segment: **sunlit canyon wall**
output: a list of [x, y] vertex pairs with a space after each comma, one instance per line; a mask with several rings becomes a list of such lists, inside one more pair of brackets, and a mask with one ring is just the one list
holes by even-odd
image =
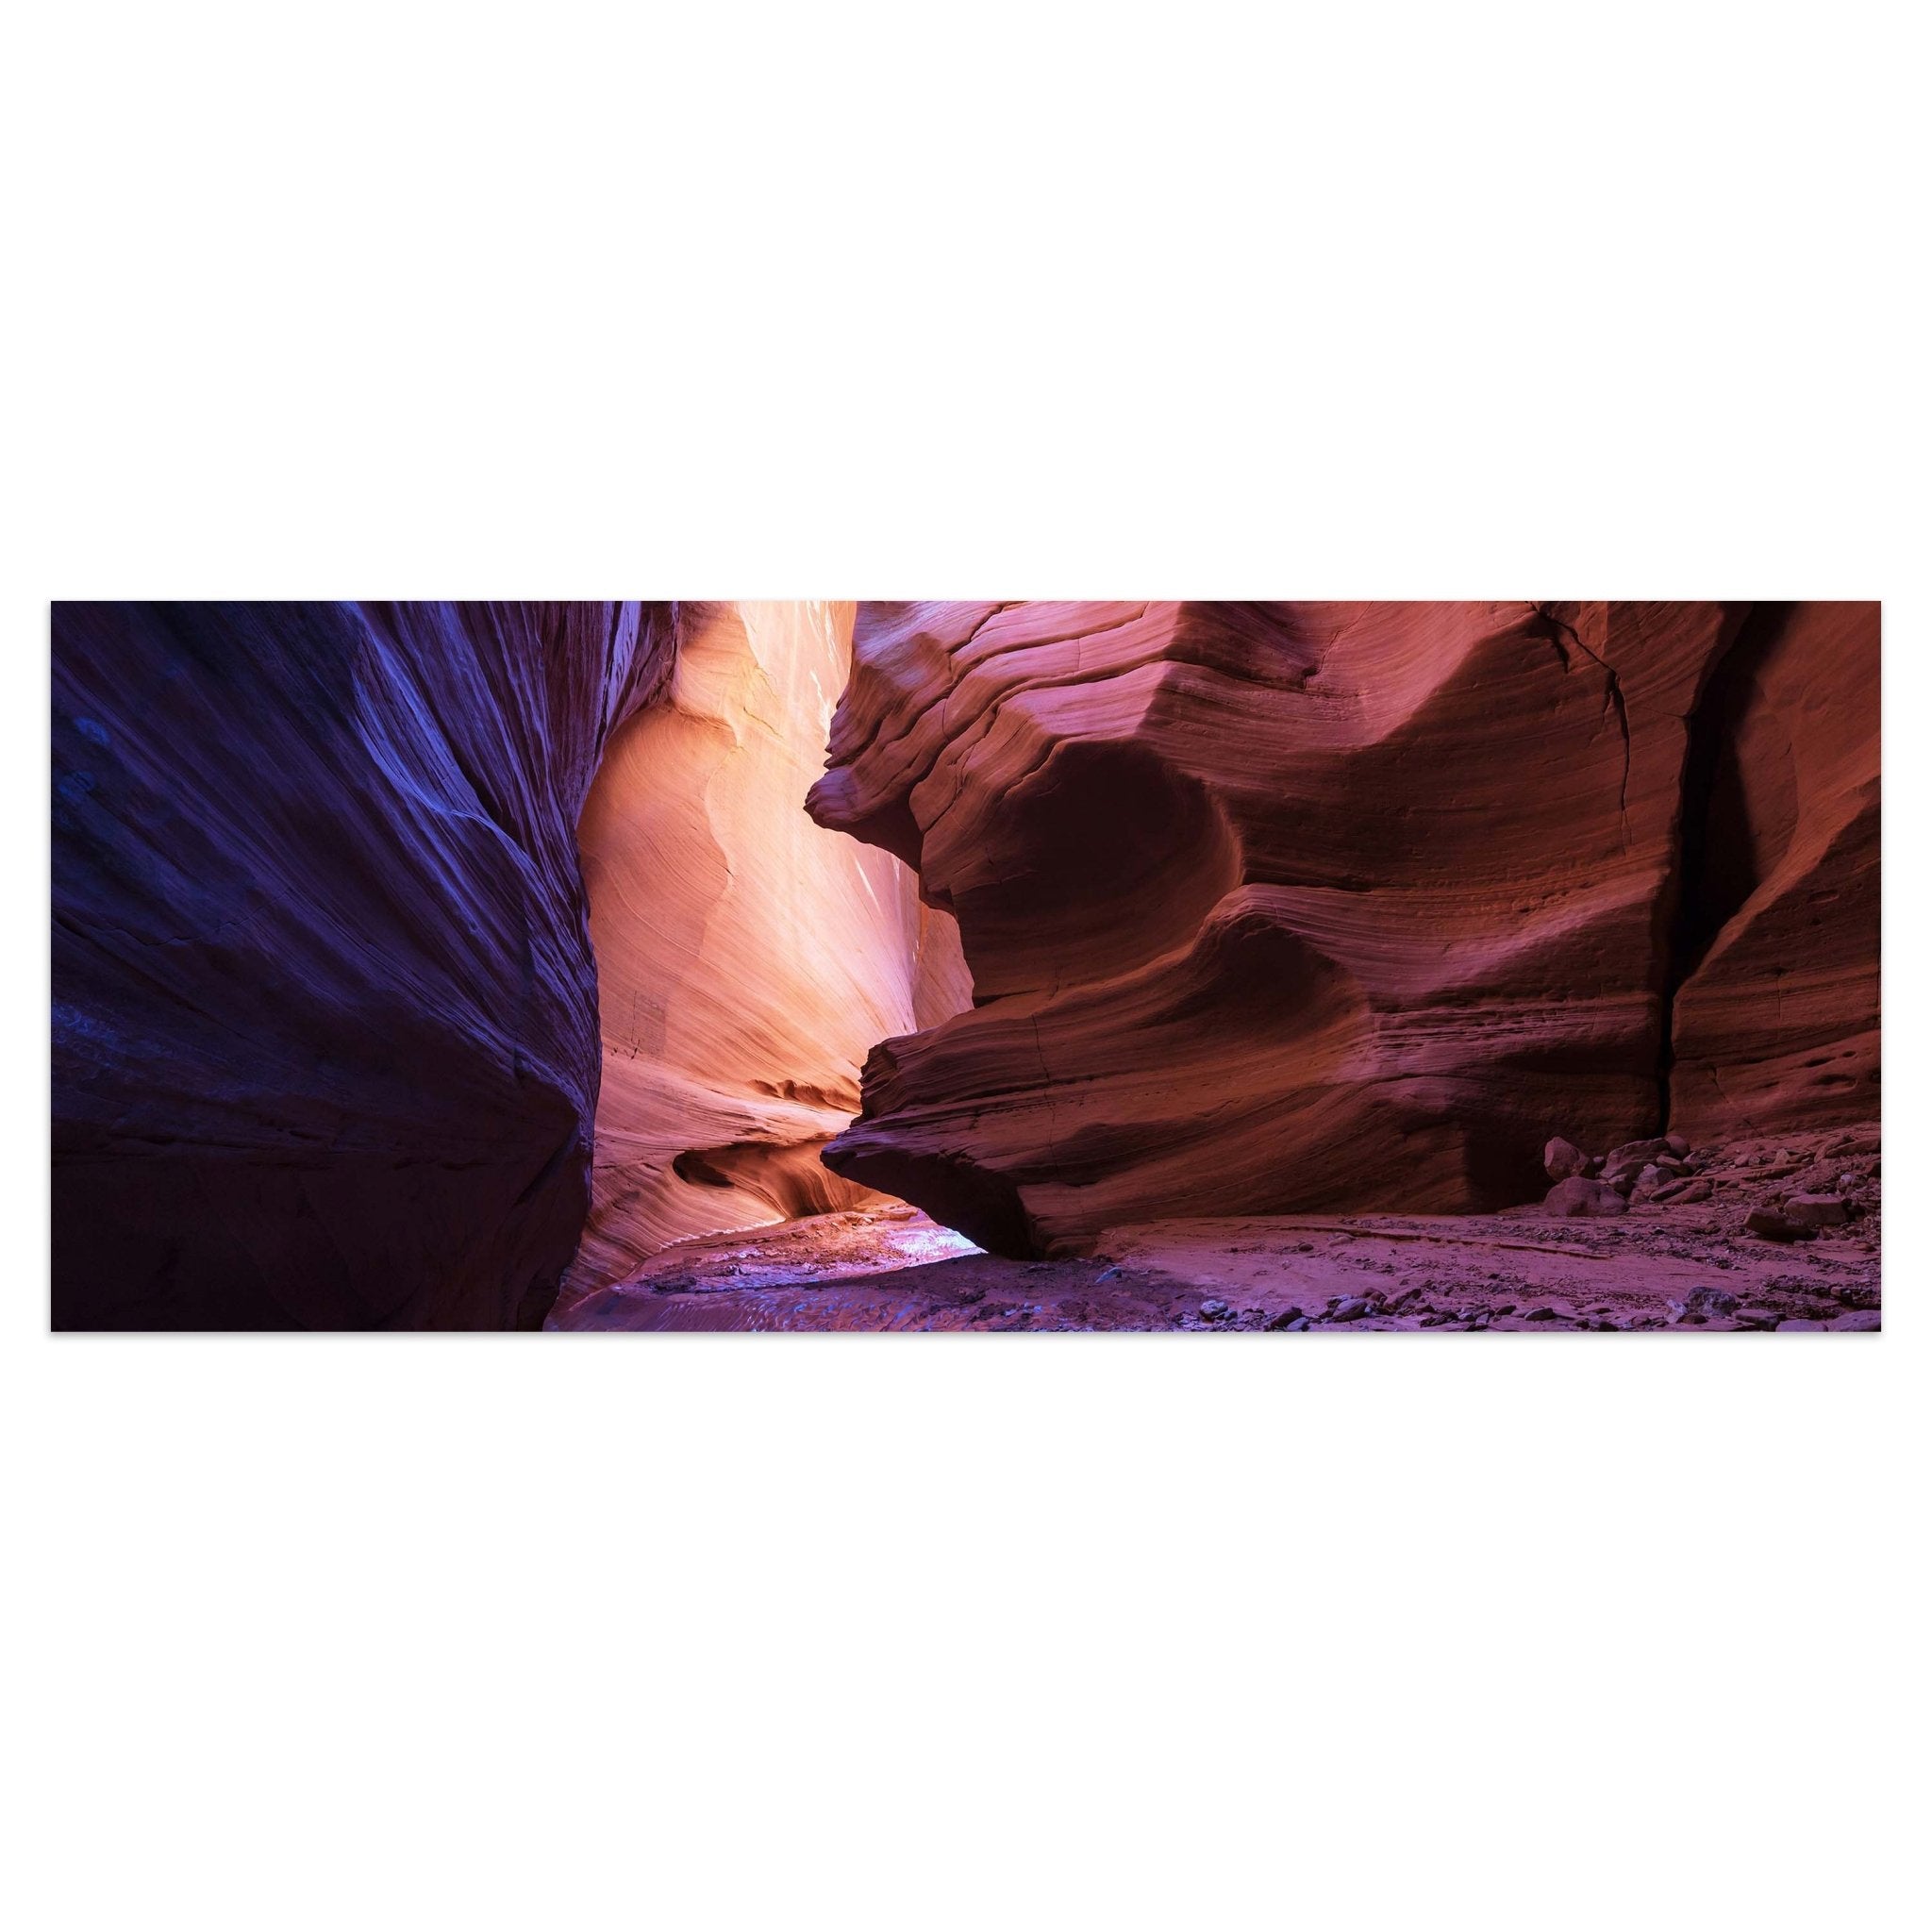
[[921, 907], [914, 876], [895, 857], [820, 828], [803, 811], [804, 797], [823, 768], [830, 718], [848, 674], [854, 606], [791, 602], [684, 607], [676, 667], [659, 701], [617, 732], [590, 797], [579, 832], [602, 992], [603, 1062], [591, 1219], [573, 1280], [608, 1281], [668, 1242], [693, 1234], [752, 1226], [873, 1198], [822, 1165], [818, 1150], [858, 1111], [858, 1070], [874, 1042], [941, 1021], [968, 1005], [970, 993], [952, 917]]
[[1561, 604], [1316, 605], [867, 604], [812, 815], [901, 858], [959, 924], [977, 1004], [941, 1025], [883, 1043], [866, 1066], [863, 1117], [825, 1156], [841, 1174], [915, 1201], [987, 1246], [1015, 1254], [1075, 1251], [1108, 1225], [1165, 1216], [1332, 1208], [1474, 1209], [1540, 1194], [1541, 1145], [1555, 1132], [1600, 1148], [1669, 1124], [1700, 1137], [1873, 1118], [1878, 1113], [1878, 608], [1873, 605]]

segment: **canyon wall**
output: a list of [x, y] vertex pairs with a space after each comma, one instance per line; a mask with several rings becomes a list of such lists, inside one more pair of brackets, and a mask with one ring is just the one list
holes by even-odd
[[590, 1286], [622, 1276], [670, 1241], [761, 1224], [874, 1198], [823, 1166], [818, 1152], [859, 1109], [858, 1068], [878, 1040], [942, 1020], [969, 1004], [970, 991], [952, 917], [920, 905], [916, 879], [897, 858], [818, 828], [801, 808], [822, 761], [834, 705], [848, 675], [853, 606], [790, 602], [685, 607], [677, 665], [660, 701], [617, 732], [583, 814], [580, 841], [602, 989], [603, 1077], [597, 1114], [593, 1208], [573, 1280]]
[[[558, 1289], [613, 1280], [667, 1242], [893, 1193], [1006, 1253], [1077, 1249], [1106, 1226], [1163, 1216], [1309, 1208], [1480, 1208], [1533, 1197], [1550, 1133], [1599, 1147], [1670, 1124], [1701, 1139], [1875, 1118], [1878, 1065], [1878, 610], [1860, 605], [766, 605], [56, 606], [53, 635], [54, 1322], [67, 1326], [497, 1326], [540, 1320]], [[829, 733], [828, 769], [798, 809]]]
[[836, 1172], [914, 1201], [988, 1247], [1013, 1254], [1074, 1251], [1109, 1224], [1163, 1216], [1333, 1208], [1479, 1209], [1541, 1193], [1540, 1148], [1552, 1132], [1602, 1147], [1679, 1121], [1699, 1135], [1877, 1114], [1877, 610], [1876, 606], [1001, 604], [865, 605], [812, 816], [895, 855], [918, 872], [926, 901], [957, 914], [978, 1004], [938, 1026], [881, 1043], [865, 1066], [862, 1118], [825, 1151]]
[[1685, 977], [1673, 1001], [1671, 1124], [1698, 1140], [1736, 1131], [1769, 1132], [1875, 1117], [1878, 1112], [1880, 822], [1878, 616], [1875, 605], [1769, 606], [1753, 612], [1705, 704], [1706, 737], [1693, 749], [1687, 807], [1690, 869], [1677, 928]]
[[53, 614], [53, 1320], [58, 1327], [497, 1326], [541, 1319], [574, 1252], [586, 1211], [599, 1055], [595, 979], [575, 845], [577, 817], [609, 735], [671, 670], [674, 623], [665, 606], [56, 605]]

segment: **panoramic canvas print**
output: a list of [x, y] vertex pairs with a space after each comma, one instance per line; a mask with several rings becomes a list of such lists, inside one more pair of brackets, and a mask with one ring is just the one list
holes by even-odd
[[1360, 1333], [1870, 1331], [1880, 1326], [1879, 606], [1844, 603], [795, 603], [57, 604], [52, 610], [52, 1324], [55, 1329]]

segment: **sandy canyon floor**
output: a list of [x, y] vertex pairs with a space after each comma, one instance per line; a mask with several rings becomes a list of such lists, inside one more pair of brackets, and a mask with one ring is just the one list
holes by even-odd
[[[549, 1327], [598, 1331], [1049, 1331], [1357, 1332], [1396, 1330], [1871, 1331], [1879, 1327], [1880, 1144], [1875, 1127], [1734, 1143], [1690, 1157], [1708, 1199], [1636, 1207], [1615, 1219], [1554, 1219], [1540, 1204], [1483, 1216], [1301, 1215], [1153, 1222], [1108, 1231], [1091, 1258], [1026, 1262], [986, 1255], [908, 1206], [888, 1205], [677, 1243], [629, 1279], [561, 1300]], [[1843, 1202], [1847, 1220], [1791, 1241], [1747, 1230], [1750, 1212], [1824, 1191]]]

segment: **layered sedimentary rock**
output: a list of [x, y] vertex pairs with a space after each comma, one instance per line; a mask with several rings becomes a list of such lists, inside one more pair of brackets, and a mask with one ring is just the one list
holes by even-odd
[[[1834, 924], [1813, 886], [1846, 863], [1876, 887], [1875, 606], [1767, 611], [1713, 605], [981, 605], [864, 606], [813, 817], [900, 856], [958, 923], [978, 1004], [938, 1027], [883, 1043], [866, 1066], [863, 1118], [827, 1149], [826, 1163], [1010, 1254], [1078, 1249], [1109, 1224], [1161, 1216], [1361, 1208], [1474, 1210], [1541, 1194], [1540, 1151], [1553, 1130], [1603, 1146], [1660, 1128], [1675, 1085], [1791, 1054], [1854, 1069], [1849, 1087], [1778, 1073], [1751, 1123], [1875, 1112], [1857, 1042], [1875, 1033], [1875, 899], [1852, 891]], [[1839, 677], [1871, 695], [1849, 713], [1795, 700], [1815, 654], [1835, 648]], [[1801, 1010], [1766, 1018], [1766, 959], [1789, 944], [1808, 963]], [[1770, 748], [1795, 741], [1788, 810]], [[1717, 741], [1756, 775], [1730, 783]], [[1736, 858], [1738, 811], [1751, 827], [1748, 860]]]
[[848, 675], [852, 605], [751, 603], [685, 608], [676, 670], [660, 701], [617, 733], [583, 815], [580, 838], [602, 986], [604, 1074], [597, 1115], [594, 1206], [573, 1282], [591, 1285], [619, 1277], [670, 1241], [857, 1205], [870, 1195], [823, 1166], [819, 1149], [858, 1111], [858, 1069], [875, 1041], [941, 1020], [968, 1004], [969, 990], [951, 916], [920, 904], [916, 880], [897, 858], [818, 828], [800, 808], [822, 759], [834, 703]]
[[1696, 1139], [1767, 1132], [1876, 1116], [1879, 1066], [1880, 733], [1876, 606], [1811, 604], [1757, 609], [1706, 697], [1689, 778], [1686, 891], [1677, 927], [1679, 967], [1685, 975], [1673, 1003], [1671, 1124]]
[[593, 968], [575, 840], [577, 818], [609, 733], [657, 688], [673, 658], [669, 611], [637, 605], [61, 606], [53, 616], [53, 1314], [57, 1326], [498, 1326], [541, 1317], [575, 1246], [586, 1210], [599, 1052]]
[[[1872, 1119], [1877, 1108], [1878, 743], [1875, 606], [870, 606], [826, 605], [58, 607], [54, 624], [54, 1318], [60, 1326], [497, 1325], [540, 1318], [570, 1264], [595, 1198], [573, 1287], [617, 1278], [668, 1241], [836, 1208], [881, 1188], [1008, 1254], [1084, 1248], [1107, 1226], [1167, 1216], [1490, 1208], [1540, 1196], [1548, 1137], [1602, 1148], [1674, 1126], [1701, 1141]], [[796, 807], [829, 728], [832, 756], [807, 822]]]

